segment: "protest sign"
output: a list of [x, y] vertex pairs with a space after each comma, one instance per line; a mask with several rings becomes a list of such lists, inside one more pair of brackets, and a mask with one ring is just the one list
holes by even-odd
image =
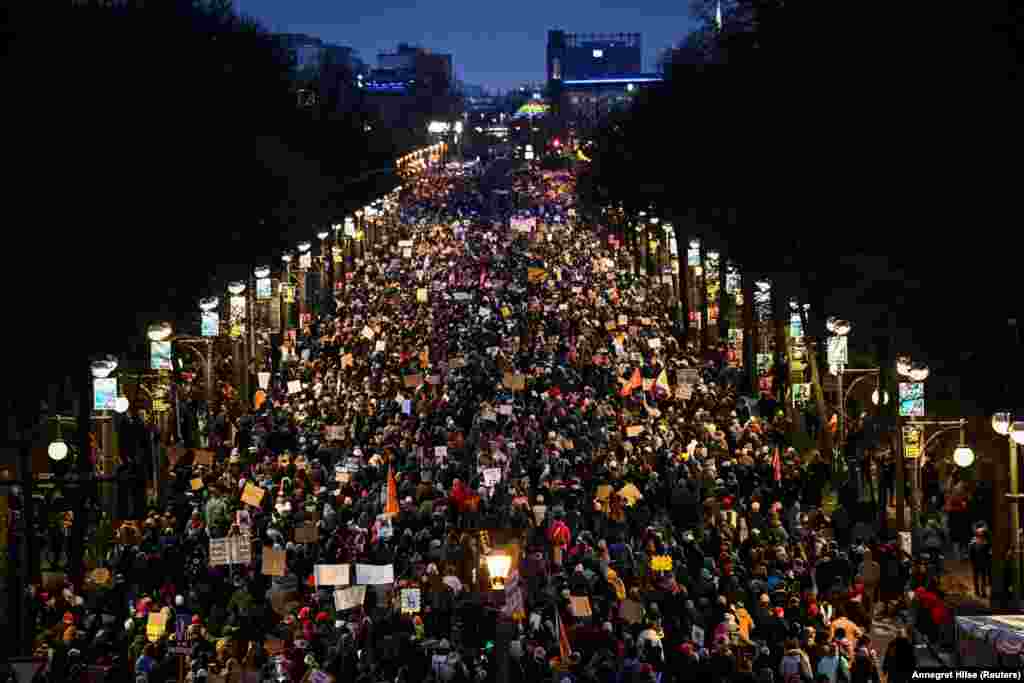
[[350, 582], [350, 564], [336, 564], [332, 565], [314, 565], [314, 576], [317, 587], [322, 586], [347, 586]]
[[342, 589], [335, 590], [335, 608], [340, 611], [361, 607], [365, 599], [366, 589], [366, 585], [360, 585]]
[[379, 585], [390, 584], [394, 582], [394, 570], [392, 564], [384, 565], [357, 564], [356, 569], [357, 585]]

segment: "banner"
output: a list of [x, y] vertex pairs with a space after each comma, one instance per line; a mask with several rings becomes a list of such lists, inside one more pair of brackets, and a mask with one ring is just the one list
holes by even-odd
[[904, 417], [924, 417], [924, 399], [923, 388], [924, 384], [920, 382], [913, 382], [907, 383], [901, 382], [898, 387], [899, 393], [899, 416]]
[[230, 299], [230, 336], [237, 338], [244, 334], [246, 317], [246, 296], [232, 296]]
[[907, 458], [918, 458], [922, 455], [924, 444], [924, 431], [922, 427], [912, 425], [903, 427], [903, 434], [904, 456]]
[[151, 369], [156, 370], [173, 370], [172, 358], [171, 341], [150, 341], [151, 357]]
[[347, 586], [350, 582], [350, 564], [338, 564], [334, 565], [314, 565], [314, 578], [317, 587], [324, 586]]
[[271, 278], [256, 278], [256, 296], [257, 300], [268, 300], [272, 298], [272, 283]]
[[356, 564], [356, 570], [357, 584], [362, 585], [382, 585], [394, 583], [394, 569], [392, 564], [380, 565]]
[[215, 311], [203, 311], [201, 319], [201, 335], [204, 337], [216, 337], [219, 333], [219, 314]]
[[110, 410], [115, 410], [115, 405], [117, 397], [117, 382], [116, 378], [94, 378], [93, 383], [94, 401], [94, 405], [93, 409], [97, 411]]

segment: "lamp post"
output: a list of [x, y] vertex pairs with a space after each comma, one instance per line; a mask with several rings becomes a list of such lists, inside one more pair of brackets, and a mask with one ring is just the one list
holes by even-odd
[[843, 376], [847, 359], [847, 337], [852, 328], [852, 322], [831, 317], [826, 322], [827, 329], [833, 336], [829, 339], [828, 358], [830, 370], [837, 378], [840, 403], [838, 414], [838, 445], [841, 449], [845, 443], [845, 394], [843, 390]]
[[256, 342], [256, 335], [259, 330], [261, 341], [264, 325], [269, 325], [270, 311], [272, 293], [271, 268], [267, 265], [261, 265], [253, 268], [254, 286], [253, 300], [252, 339], [253, 358], [258, 360], [257, 371], [261, 368], [265, 369], [266, 363], [265, 352], [260, 352]]
[[997, 434], [1008, 437], [1009, 459], [1010, 491], [1006, 495], [1010, 503], [1010, 546], [1008, 554], [1015, 604], [1019, 605], [1024, 599], [1021, 570], [1021, 558], [1022, 550], [1020, 534], [1020, 503], [1022, 496], [1019, 489], [1018, 446], [1024, 444], [1024, 421], [1015, 421], [1010, 412], [998, 412], [993, 415], [991, 422], [993, 429]]
[[311, 242], [307, 241], [302, 241], [297, 246], [299, 254], [298, 265], [298, 290], [296, 296], [298, 301], [299, 317], [299, 328], [303, 324], [307, 313], [308, 305], [308, 285], [307, 280], [312, 258], [311, 251]]
[[247, 332], [246, 326], [250, 323], [247, 319], [247, 284], [243, 281], [234, 281], [228, 284], [228, 290], [230, 294], [230, 334], [232, 338], [233, 354], [233, 362], [238, 389], [244, 405], [248, 406], [251, 399], [249, 389], [248, 346], [246, 342]]
[[[895, 455], [896, 473], [896, 495], [898, 526], [899, 530], [905, 530], [906, 522], [906, 470], [905, 445], [903, 439], [903, 418], [908, 416], [901, 414], [905, 413], [901, 397], [897, 417], [897, 442], [899, 446]], [[896, 369], [897, 375], [911, 380], [915, 383], [922, 383], [929, 375], [929, 368], [922, 364], [913, 362], [909, 356], [902, 355], [896, 357]], [[912, 489], [911, 494], [911, 516], [916, 512], [915, 493]], [[911, 479], [913, 483], [917, 472]]]
[[283, 342], [288, 326], [288, 313], [287, 290], [290, 286], [291, 274], [291, 267], [292, 255], [288, 253], [284, 253], [281, 258], [283, 263], [283, 272], [281, 280], [280, 291], [281, 321], [280, 334]]
[[331, 246], [327, 241], [331, 233], [327, 230], [322, 230], [317, 233], [317, 237], [320, 241], [320, 301], [321, 313], [334, 313], [330, 304], [333, 300], [333, 277], [334, 273], [333, 262], [333, 255]]

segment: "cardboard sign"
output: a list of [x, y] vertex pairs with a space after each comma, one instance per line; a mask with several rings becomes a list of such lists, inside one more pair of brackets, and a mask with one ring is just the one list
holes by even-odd
[[412, 375], [406, 375], [404, 379], [404, 386], [408, 388], [415, 388], [422, 384], [422, 375], [418, 374], [414, 374]]
[[203, 488], [204, 486], [203, 480], [200, 478], [195, 478], [190, 481], [191, 487], [193, 491], [197, 491]]
[[434, 456], [437, 458], [445, 458], [447, 455], [447, 446], [436, 446], [434, 449]]
[[293, 380], [289, 380], [287, 384], [288, 395], [300, 394], [302, 390], [301, 381], [297, 379]]
[[350, 582], [350, 564], [337, 564], [333, 565], [314, 565], [314, 576], [317, 587], [324, 586], [347, 586]]
[[644, 431], [644, 426], [640, 425], [636, 425], [627, 427], [626, 433], [628, 438], [636, 437], [640, 436]]
[[401, 611], [404, 613], [418, 613], [421, 609], [421, 590], [418, 588], [402, 589], [400, 593], [400, 599]]
[[657, 338], [652, 339], [648, 340], [648, 344], [649, 348], [654, 349], [661, 349], [661, 340]]
[[221, 539], [211, 539], [209, 542], [209, 566], [221, 566], [229, 564], [229, 560], [227, 543], [228, 539], [223, 538]]
[[262, 574], [269, 576], [285, 576], [287, 571], [286, 554], [286, 550], [277, 550], [272, 547], [264, 546], [262, 556]]
[[575, 596], [570, 597], [570, 607], [572, 614], [578, 618], [592, 617], [592, 612], [589, 597], [583, 596], [581, 597]]
[[366, 585], [360, 585], [336, 590], [334, 595], [335, 601], [335, 608], [340, 611], [361, 607], [365, 599], [366, 589]]
[[301, 526], [295, 528], [294, 536], [296, 543], [317, 543], [319, 539], [319, 530], [315, 524], [305, 523]]
[[327, 441], [340, 441], [344, 440], [344, 431], [345, 427], [341, 425], [327, 425], [325, 428], [325, 437]]
[[394, 570], [393, 565], [379, 565], [357, 564], [356, 569], [357, 585], [384, 585], [394, 583]]
[[417, 289], [416, 298], [418, 303], [422, 303], [424, 304], [428, 303], [428, 289], [424, 288]]
[[515, 391], [520, 391], [525, 390], [525, 377], [522, 375], [510, 373], [505, 373], [504, 375], [503, 382], [504, 386], [509, 389]]
[[353, 354], [347, 352], [342, 358], [342, 368], [347, 368], [353, 366], [354, 362]]
[[164, 614], [160, 612], [149, 612], [146, 630], [147, 638], [152, 642], [157, 642], [164, 633], [166, 624], [165, 623], [166, 619]]
[[214, 456], [214, 452], [207, 450], [193, 450], [194, 457], [193, 462], [195, 465], [211, 467], [213, 466]]
[[373, 340], [376, 334], [374, 330], [368, 325], [363, 328], [362, 332], [362, 336], [369, 340]]
[[386, 342], [383, 340], [378, 340], [375, 345], [375, 352], [386, 352]]
[[643, 617], [643, 608], [641, 603], [630, 599], [622, 600], [619, 612], [621, 618], [628, 623], [633, 624], [640, 623]]
[[266, 492], [264, 488], [258, 487], [251, 483], [247, 482], [244, 487], [241, 500], [244, 504], [259, 508], [261, 507], [263, 498]]

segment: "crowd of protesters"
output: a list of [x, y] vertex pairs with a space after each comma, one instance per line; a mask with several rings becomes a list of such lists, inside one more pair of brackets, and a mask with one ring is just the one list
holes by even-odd
[[[40, 651], [49, 655], [49, 680], [74, 681], [88, 665], [110, 669], [110, 680], [248, 680], [292, 683], [541, 680], [578, 683], [709, 681], [908, 681], [915, 653], [905, 633], [879, 653], [870, 638], [875, 617], [903, 606], [912, 587], [938, 624], [947, 623], [933, 577], [914, 577], [894, 535], [855, 526], [821, 507], [830, 469], [817, 453], [798, 453], [787, 442], [785, 418], [773, 408], [739, 401], [735, 351], [726, 344], [700, 350], [680, 336], [661, 285], [632, 273], [627, 260], [573, 214], [571, 176], [536, 172], [516, 178], [517, 215], [498, 215], [472, 175], [439, 175], [406, 190], [396, 231], [355, 262], [331, 312], [311, 316], [275, 353], [273, 372], [235, 428], [214, 419], [201, 447], [187, 449], [172, 463], [170, 500], [137, 525], [120, 525], [110, 554], [85, 586], [39, 587]], [[510, 575], [495, 584], [487, 558], [499, 549], [512, 554]], [[324, 566], [347, 565], [345, 580], [326, 578]]]

